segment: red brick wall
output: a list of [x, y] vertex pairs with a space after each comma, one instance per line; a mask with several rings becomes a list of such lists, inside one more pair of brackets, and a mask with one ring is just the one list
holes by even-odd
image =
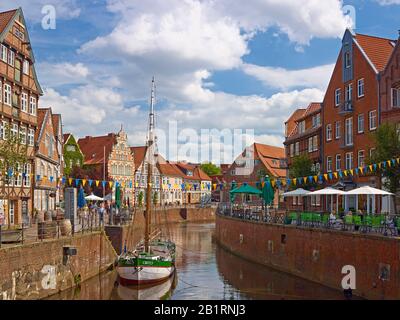
[[[116, 254], [109, 241], [101, 232], [88, 234], [76, 235], [70, 239], [58, 239], [41, 242], [29, 245], [0, 249], [0, 288], [0, 299], [36, 299], [43, 298], [74, 286], [76, 277], [80, 276], [82, 282], [106, 270], [116, 260]], [[44, 289], [41, 282], [46, 275], [42, 271], [45, 266], [51, 266], [55, 268], [57, 276], [56, 289]], [[74, 246], [77, 248], [77, 255], [70, 258], [66, 265], [63, 264], [63, 246], [67, 245]]]
[[[272, 225], [260, 223], [248, 222], [226, 217], [217, 216], [215, 236], [218, 242], [227, 249], [245, 258], [333, 288], [342, 290], [341, 283], [343, 276], [341, 272], [343, 266], [348, 265], [354, 266], [356, 270], [356, 289], [353, 294], [372, 299], [400, 299], [400, 281], [399, 266], [400, 240], [393, 238], [386, 238], [378, 236], [355, 234], [348, 232], [299, 228], [294, 226]], [[378, 277], [380, 264], [390, 265], [390, 279], [382, 282]], [[281, 235], [286, 235], [286, 244], [281, 244]], [[243, 242], [239, 242], [242, 234]]]
[[[333, 171], [336, 171], [335, 160], [336, 154], [341, 154], [342, 164], [342, 170], [345, 170], [345, 154], [348, 152], [353, 152], [353, 168], [357, 167], [358, 163], [358, 150], [364, 150], [366, 158], [373, 146], [373, 142], [371, 138], [369, 127], [369, 111], [374, 110], [378, 110], [378, 84], [377, 77], [375, 73], [356, 45], [353, 42], [354, 66], [354, 76], [352, 81], [353, 87], [353, 95], [352, 99], [354, 108], [354, 111], [345, 115], [340, 115], [339, 112], [340, 107], [335, 107], [334, 101], [335, 89], [341, 88], [341, 102], [344, 102], [345, 92], [345, 86], [351, 82], [342, 83], [342, 55], [340, 54], [338, 59], [325, 96], [323, 104], [323, 136], [324, 152], [323, 163], [324, 173], [327, 169], [326, 164], [328, 155], [332, 157]], [[344, 137], [345, 119], [353, 116], [353, 133], [354, 147], [341, 148], [344, 143]], [[364, 78], [365, 95], [361, 98], [357, 98], [357, 79]], [[360, 113], [364, 113], [364, 134], [357, 134], [357, 118]], [[359, 183], [373, 182], [373, 180], [377, 183], [377, 179], [370, 177], [354, 177], [354, 182]], [[332, 124], [333, 138], [331, 142], [326, 141], [326, 124]], [[341, 121], [341, 139], [335, 140], [335, 121]]]

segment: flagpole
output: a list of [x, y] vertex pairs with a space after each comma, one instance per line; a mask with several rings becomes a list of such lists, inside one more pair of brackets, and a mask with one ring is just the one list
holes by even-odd
[[[103, 181], [105, 181], [106, 180], [105, 175], [106, 175], [105, 170], [106, 172], [105, 167], [105, 145], [103, 148]], [[103, 201], [105, 197], [105, 186], [103, 189]]]

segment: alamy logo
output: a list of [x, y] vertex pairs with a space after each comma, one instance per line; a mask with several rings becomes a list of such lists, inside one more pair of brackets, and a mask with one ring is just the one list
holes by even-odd
[[56, 9], [54, 6], [50, 5], [46, 5], [42, 8], [41, 12], [44, 16], [42, 19], [42, 27], [44, 30], [48, 30], [50, 29], [55, 30], [56, 28]]
[[342, 279], [342, 280], [341, 284], [343, 289], [346, 290], [350, 289], [355, 290], [356, 288], [356, 270], [354, 266], [350, 265], [344, 265], [341, 271], [342, 274], [346, 274], [345, 275]]

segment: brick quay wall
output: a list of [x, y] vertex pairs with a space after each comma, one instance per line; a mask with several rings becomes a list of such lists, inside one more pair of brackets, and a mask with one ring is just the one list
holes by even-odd
[[[170, 208], [154, 210], [152, 214], [152, 219], [151, 223], [153, 227], [161, 226], [167, 224], [190, 222], [204, 222], [215, 221], [216, 207], [210, 207], [208, 208]], [[126, 244], [128, 250], [130, 250], [136, 246], [139, 241], [143, 239], [145, 224], [144, 214], [142, 210], [138, 210], [134, 215], [134, 219], [132, 224], [124, 226], [106, 226], [106, 232], [110, 239], [117, 253], [120, 254]]]
[[400, 252], [400, 238], [361, 234], [351, 232], [310, 228], [287, 225], [279, 225], [239, 220], [234, 218], [217, 215], [215, 235], [217, 243], [232, 253], [249, 260], [335, 289], [342, 290], [341, 282], [345, 275], [342, 271], [343, 266], [350, 265], [355, 267], [356, 273], [356, 289], [352, 294], [369, 299], [400, 299], [400, 272], [399, 268]]
[[[74, 237], [48, 240], [41, 242], [19, 246], [4, 248], [0, 248], [0, 300], [31, 299], [41, 299], [71, 288], [93, 277], [106, 270], [113, 265], [117, 256], [116, 253], [104, 232], [99, 231], [86, 234], [75, 234]], [[75, 256], [69, 256], [64, 255], [64, 247], [75, 247], [77, 251]]]

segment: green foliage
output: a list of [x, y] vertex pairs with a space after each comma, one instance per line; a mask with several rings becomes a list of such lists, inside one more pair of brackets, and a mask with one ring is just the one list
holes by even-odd
[[71, 135], [67, 142], [65, 143], [63, 151], [65, 165], [64, 172], [66, 176], [71, 176], [74, 167], [79, 167], [83, 165], [84, 161], [84, 157], [74, 137]]
[[221, 173], [221, 168], [216, 166], [217, 165], [210, 163], [212, 162], [207, 162], [209, 163], [204, 163], [200, 165], [201, 170], [205, 172], [208, 176], [213, 176], [222, 174]]
[[138, 195], [138, 206], [141, 207], [143, 206], [143, 203], [144, 195], [142, 191], [140, 191]]
[[153, 202], [153, 203], [155, 206], [158, 202], [158, 192], [154, 192], [153, 195], [153, 200], [152, 198]]
[[[375, 143], [376, 148], [371, 157], [366, 161], [370, 164], [378, 163], [386, 161], [400, 156], [400, 137], [395, 124], [385, 123], [379, 127], [373, 135], [373, 139]], [[399, 166], [393, 166], [391, 167], [387, 166], [386, 168], [381, 170], [381, 177], [384, 178], [384, 185], [390, 192], [395, 193], [399, 190], [400, 186], [400, 170]]]
[[299, 155], [294, 158], [292, 164], [290, 168], [290, 172], [289, 174], [291, 178], [306, 177], [317, 174], [312, 168], [313, 163], [311, 159], [306, 155]]

